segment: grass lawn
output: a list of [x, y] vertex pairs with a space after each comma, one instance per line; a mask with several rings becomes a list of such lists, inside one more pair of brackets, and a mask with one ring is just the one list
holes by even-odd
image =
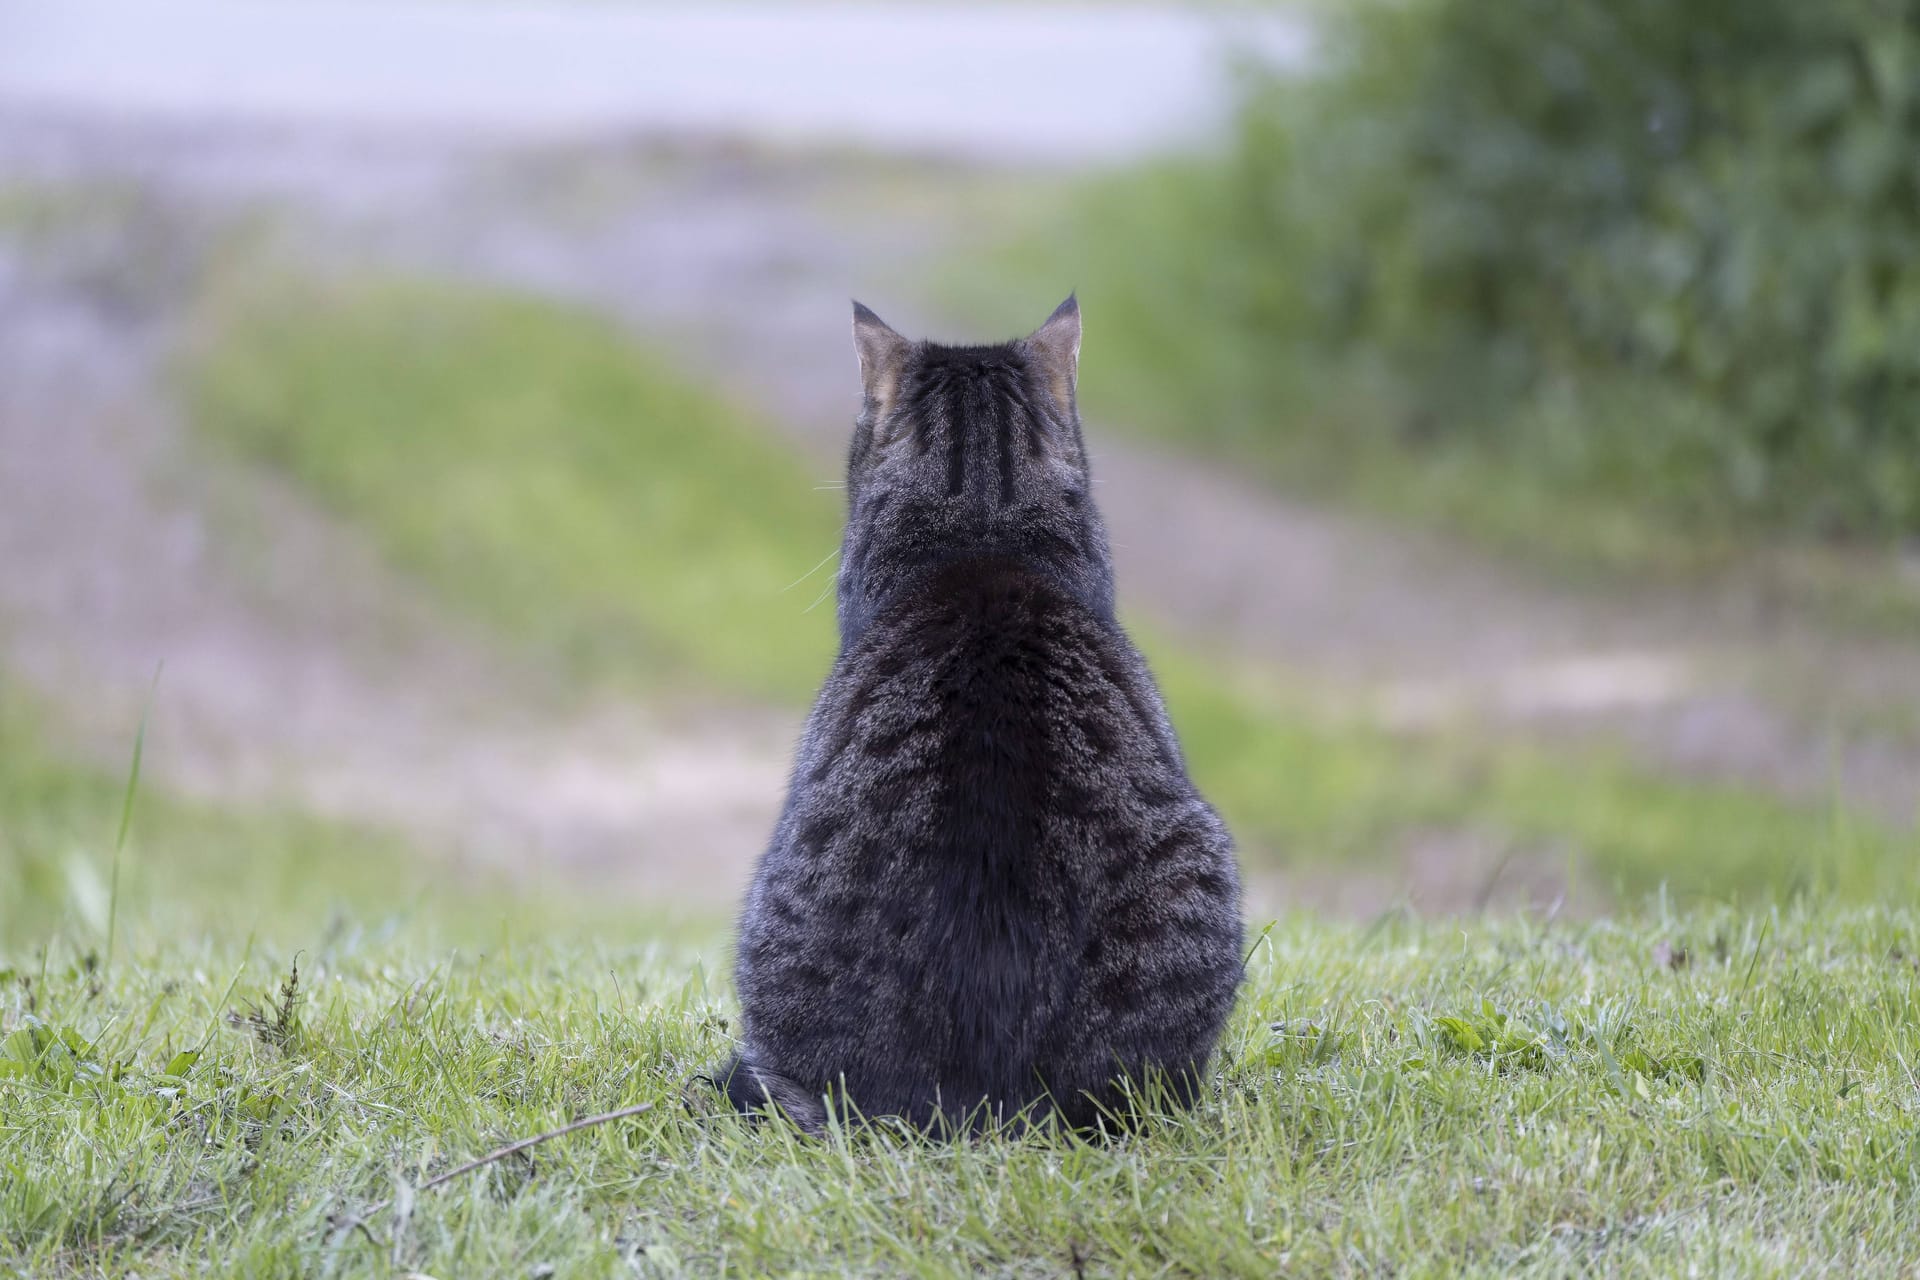
[[[1125, 1138], [1027, 1137], [941, 1146], [890, 1133], [838, 1132], [819, 1142], [720, 1112], [694, 1076], [727, 1051], [733, 1014], [724, 925], [683, 918], [666, 927], [598, 900], [533, 904], [503, 886], [461, 885], [359, 832], [203, 812], [141, 794], [116, 896], [108, 884], [124, 783], [40, 759], [16, 713], [0, 761], [0, 879], [10, 887], [0, 939], [0, 1269], [35, 1276], [379, 1275], [552, 1276], [839, 1274], [901, 1275], [1647, 1274], [1912, 1275], [1920, 1249], [1920, 911], [1891, 907], [1677, 908], [1657, 897], [1600, 922], [1500, 919], [1253, 922], [1247, 980], [1202, 1107]], [[470, 1160], [584, 1117], [648, 1103], [651, 1109], [458, 1174]]]
[[[1501, 919], [1253, 922], [1247, 979], [1203, 1106], [1126, 1138], [1027, 1137], [942, 1146], [887, 1133], [838, 1132], [819, 1142], [717, 1111], [695, 1075], [728, 1050], [732, 1014], [724, 925], [686, 918], [664, 926], [602, 900], [532, 902], [507, 886], [466, 885], [365, 834], [308, 822], [222, 815], [141, 793], [125, 850], [114, 854], [125, 783], [38, 755], [29, 717], [9, 704], [0, 766], [0, 1269], [33, 1276], [1107, 1275], [1440, 1274], [1913, 1274], [1920, 1248], [1920, 911], [1892, 906], [1687, 907], [1653, 897], [1604, 922]], [[459, 1173], [473, 1159], [579, 1119], [648, 1103], [652, 1109]]]
[[[1631, 919], [1599, 923], [1285, 919], [1260, 937], [1203, 1106], [1121, 1140], [1028, 1137], [943, 1146], [888, 1133], [838, 1132], [819, 1142], [719, 1112], [693, 1076], [727, 1050], [732, 1013], [722, 935], [676, 943], [498, 923], [487, 938], [479, 905], [462, 925], [479, 940], [452, 946], [434, 918], [350, 917], [345, 926], [185, 933], [130, 921], [110, 969], [72, 939], [0, 953], [0, 1264], [25, 1274], [558, 1276], [832, 1274], [910, 1275], [1645, 1274], [1911, 1275], [1920, 1258], [1920, 914], [1884, 908], [1666, 912], [1655, 902]], [[653, 1109], [423, 1187], [476, 1156], [589, 1115], [648, 1103]]]
[[[1578, 758], [1508, 757], [1468, 743], [1397, 741], [1312, 719], [1263, 686], [1151, 645], [1197, 770], [1242, 832], [1254, 872], [1274, 857], [1355, 859], [1433, 821], [1491, 824], [1561, 848], [1621, 892], [1616, 916], [1252, 920], [1246, 982], [1202, 1106], [1108, 1141], [1056, 1135], [938, 1145], [893, 1133], [839, 1130], [820, 1142], [721, 1112], [695, 1076], [732, 1046], [725, 921], [654, 917], [585, 888], [539, 895], [413, 858], [387, 838], [289, 815], [224, 813], [139, 791], [121, 843], [129, 780], [50, 759], [20, 696], [0, 689], [0, 1269], [31, 1276], [1248, 1275], [1355, 1273], [1913, 1275], [1920, 1253], [1920, 922], [1911, 849], [1848, 822]], [[803, 588], [781, 593], [832, 542], [835, 504], [758, 432], [589, 317], [531, 303], [415, 285], [374, 284], [216, 313], [185, 380], [207, 439], [286, 473], [363, 526], [432, 589], [540, 653], [617, 684], [803, 700], [825, 663], [831, 627]], [[579, 1119], [650, 1106], [463, 1171], [476, 1158]]]
[[[391, 557], [449, 603], [489, 620], [548, 660], [648, 691], [688, 687], [804, 703], [825, 671], [832, 648], [831, 564], [820, 563], [837, 543], [841, 500], [760, 428], [586, 312], [508, 296], [423, 283], [372, 280], [326, 287], [285, 282], [277, 290], [216, 297], [184, 381], [199, 428], [214, 446], [282, 472], [375, 536]], [[1914, 844], [1834, 813], [1802, 810], [1739, 789], [1689, 785], [1583, 752], [1521, 753], [1467, 740], [1406, 740], [1309, 716], [1285, 696], [1146, 636], [1199, 781], [1223, 809], [1255, 864], [1309, 866], [1357, 860], [1389, 865], [1394, 847], [1435, 828], [1486, 832], [1522, 862], [1548, 862], [1598, 889], [1636, 896], [1655, 889], [1761, 900], [1808, 890], [1910, 902], [1916, 889]]]

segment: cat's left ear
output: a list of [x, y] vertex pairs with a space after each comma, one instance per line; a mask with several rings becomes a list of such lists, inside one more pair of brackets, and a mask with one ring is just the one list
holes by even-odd
[[865, 395], [878, 416], [884, 417], [898, 391], [900, 379], [912, 344], [895, 331], [870, 309], [855, 300], [853, 304], [853, 335]]
[[1070, 413], [1074, 405], [1081, 337], [1081, 319], [1076, 295], [1070, 294], [1038, 329], [1024, 341], [1029, 354], [1034, 357], [1050, 391], [1061, 408]]

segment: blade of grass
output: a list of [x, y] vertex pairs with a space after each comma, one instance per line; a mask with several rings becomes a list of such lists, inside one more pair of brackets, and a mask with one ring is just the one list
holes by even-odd
[[145, 739], [159, 680], [164, 669], [163, 662], [157, 665], [142, 712], [136, 735], [129, 773], [123, 798], [111, 869], [109, 900], [109, 915], [106, 945], [105, 968], [111, 970], [114, 957], [121, 871], [125, 847], [130, 830], [135, 796], [137, 792], [143, 761]]

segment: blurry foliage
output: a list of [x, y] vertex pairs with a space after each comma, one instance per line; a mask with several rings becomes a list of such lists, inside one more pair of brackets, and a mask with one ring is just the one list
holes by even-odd
[[1832, 533], [1920, 527], [1920, 28], [1911, 4], [1632, 0], [1447, 0], [1442, 3], [1370, 6], [1353, 29], [1346, 71], [1290, 109], [1268, 102], [1251, 110], [1235, 168], [1249, 233], [1308, 237], [1311, 258], [1251, 256], [1285, 282], [1253, 300], [1256, 319], [1281, 326], [1307, 313], [1331, 341], [1377, 341], [1431, 386], [1438, 371], [1466, 371], [1492, 396], [1562, 394], [1556, 383], [1628, 372], [1649, 375], [1646, 412], [1606, 416], [1609, 439], [1562, 441], [1629, 482], [1668, 488], [1671, 500], [1697, 484], [1732, 506]]
[[1115, 296], [1130, 343], [1113, 361], [1177, 370], [1187, 430], [1270, 442], [1277, 418], [1334, 412], [1351, 431], [1324, 453], [1376, 446], [1482, 456], [1517, 466], [1559, 492], [1608, 493], [1695, 523], [1765, 524], [1823, 536], [1878, 537], [1920, 530], [1920, 7], [1895, 0], [1409, 0], [1376, 0], [1336, 22], [1324, 76], [1256, 85], [1227, 160], [1106, 192], [1099, 220], [1130, 223], [1131, 253], [1089, 273]]

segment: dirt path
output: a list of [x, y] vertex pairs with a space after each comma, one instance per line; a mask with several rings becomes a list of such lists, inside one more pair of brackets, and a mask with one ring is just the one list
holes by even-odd
[[[0, 638], [8, 665], [53, 702], [80, 744], [119, 759], [158, 658], [167, 662], [151, 758], [171, 783], [231, 803], [288, 803], [403, 828], [475, 862], [524, 862], [529, 847], [558, 874], [616, 879], [637, 891], [730, 900], [778, 801], [792, 717], [741, 712], [671, 725], [634, 706], [579, 707], [475, 633], [429, 611], [357, 539], [287, 493], [192, 458], [156, 374], [201, 259], [249, 224], [297, 261], [443, 273], [570, 298], [618, 315], [766, 414], [835, 478], [854, 395], [844, 316], [855, 291], [907, 330], [944, 329], [913, 302], [931, 254], [964, 251], [1001, 176], [949, 166], [898, 166], [853, 157], [627, 147], [509, 150], [435, 138], [369, 140], [352, 132], [15, 120], [0, 130], [0, 173], [45, 189], [118, 190], [123, 206], [101, 229], [78, 224], [0, 254]], [[1616, 742], [1662, 765], [1819, 799], [1834, 785], [1894, 821], [1913, 818], [1920, 761], [1920, 660], [1910, 648], [1841, 637], [1790, 617], [1757, 625], [1746, 601], [1569, 592], [1461, 552], [1252, 489], [1210, 468], [1125, 442], [1094, 424], [1102, 503], [1114, 531], [1125, 600], [1158, 625], [1315, 692], [1333, 707], [1411, 731], [1470, 720], [1504, 732]], [[1088, 299], [1088, 342], [1099, 341], [1098, 300]], [[258, 528], [245, 546], [210, 529]]]

